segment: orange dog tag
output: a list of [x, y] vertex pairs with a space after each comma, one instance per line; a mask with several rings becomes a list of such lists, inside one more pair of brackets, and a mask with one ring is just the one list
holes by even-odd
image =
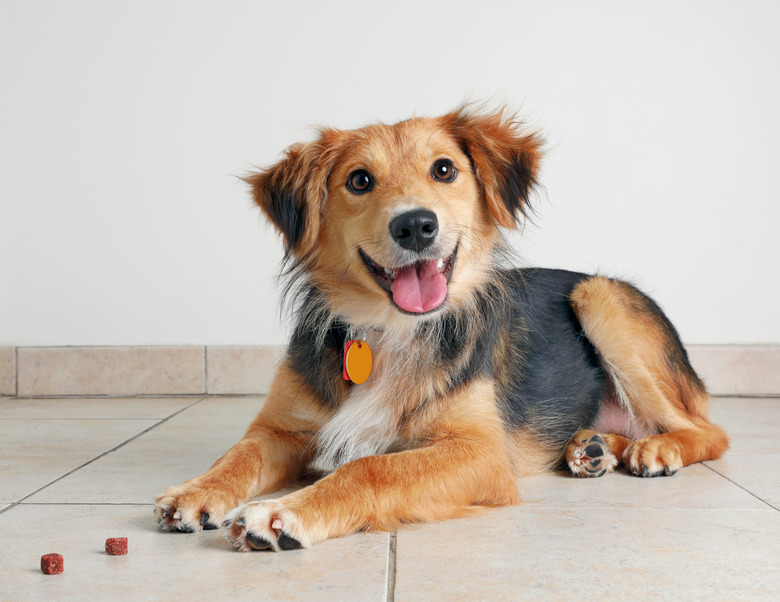
[[357, 384], [362, 384], [367, 380], [371, 372], [373, 360], [371, 349], [365, 341], [349, 340], [345, 345], [343, 368], [343, 379], [352, 381]]

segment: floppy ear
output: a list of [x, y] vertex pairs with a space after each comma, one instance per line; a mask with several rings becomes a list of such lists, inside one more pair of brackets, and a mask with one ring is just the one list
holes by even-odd
[[336, 133], [332, 131], [322, 131], [318, 140], [305, 144], [296, 144], [286, 149], [284, 159], [266, 170], [248, 176], [244, 179], [251, 187], [254, 200], [285, 240], [285, 258], [293, 255], [303, 258], [314, 246], [319, 231], [321, 211], [327, 200], [327, 181], [330, 170], [335, 160], [335, 149], [332, 143]]
[[476, 177], [482, 189], [488, 209], [499, 224], [506, 227], [516, 227], [519, 215], [527, 215], [529, 195], [535, 184], [541, 152], [542, 140], [538, 134], [521, 130], [522, 124], [512, 116], [507, 116], [503, 110], [488, 114], [472, 114], [464, 107], [442, 117], [445, 128], [455, 137], [470, 160]]

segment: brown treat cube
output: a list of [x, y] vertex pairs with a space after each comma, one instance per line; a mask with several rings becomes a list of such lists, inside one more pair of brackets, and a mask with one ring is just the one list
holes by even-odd
[[107, 554], [112, 555], [122, 555], [127, 554], [128, 548], [128, 541], [126, 537], [120, 538], [108, 538], [105, 543], [105, 550]]
[[40, 564], [41, 570], [44, 574], [61, 574], [64, 570], [64, 565], [63, 556], [56, 553], [42, 555]]

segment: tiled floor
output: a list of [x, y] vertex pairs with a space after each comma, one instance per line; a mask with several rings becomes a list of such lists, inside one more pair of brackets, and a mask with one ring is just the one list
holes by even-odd
[[[260, 599], [385, 600], [393, 594], [397, 600], [654, 599], [780, 599], [780, 399], [716, 399], [712, 417], [732, 434], [732, 451], [722, 460], [686, 468], [672, 478], [640, 479], [620, 472], [595, 480], [575, 480], [561, 471], [520, 481], [525, 504], [473, 518], [407, 528], [397, 534], [359, 534], [290, 553], [234, 553], [220, 531], [185, 534], [159, 533], [151, 511], [154, 494], [204, 470], [241, 435], [263, 401], [257, 397], [0, 400], [0, 599]], [[65, 556], [65, 573], [45, 577], [39, 570], [40, 555], [54, 551]], [[106, 537], [129, 537], [129, 555], [110, 558], [102, 551]]]

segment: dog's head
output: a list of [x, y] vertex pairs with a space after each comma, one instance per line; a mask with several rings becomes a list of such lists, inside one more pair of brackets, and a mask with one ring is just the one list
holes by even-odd
[[528, 197], [535, 182], [541, 142], [535, 133], [523, 132], [519, 124], [502, 112], [477, 115], [462, 109], [438, 118], [414, 118], [391, 126], [375, 125], [351, 131], [323, 130], [315, 141], [289, 148], [284, 159], [272, 167], [247, 178], [257, 203], [284, 238], [287, 253], [306, 269], [314, 284], [327, 295], [334, 311], [355, 324], [378, 325], [436, 315], [448, 306], [467, 301], [492, 267], [499, 226], [514, 227], [527, 208]]

